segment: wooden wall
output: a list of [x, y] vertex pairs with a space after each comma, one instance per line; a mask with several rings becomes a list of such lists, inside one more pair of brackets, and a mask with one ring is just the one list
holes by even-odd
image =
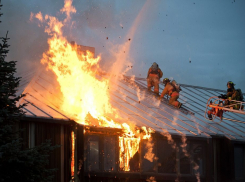
[[30, 147], [39, 145], [47, 140], [51, 140], [52, 145], [58, 145], [61, 146], [52, 151], [49, 157], [49, 164], [46, 168], [56, 168], [57, 170], [54, 175], [55, 175], [54, 180], [56, 182], [65, 182], [70, 181], [71, 177], [71, 169], [70, 165], [71, 153], [71, 137], [72, 125], [67, 122], [60, 122], [56, 120], [55, 122], [50, 119], [45, 119], [25, 118], [21, 121], [20, 126], [24, 130], [21, 136], [25, 142], [23, 147]]
[[[189, 170], [182, 170], [180, 166], [189, 166], [193, 165], [180, 158], [183, 156], [183, 152], [176, 150], [176, 157], [180, 156], [176, 165], [176, 172], [174, 167], [173, 172], [168, 174], [165, 171], [170, 168], [163, 168], [167, 160], [168, 153], [165, 151], [165, 153], [161, 158], [160, 155], [166, 150], [172, 150], [172, 146], [169, 145], [165, 137], [154, 136], [155, 143], [154, 146], [154, 153], [158, 155], [159, 159], [151, 164], [146, 164], [146, 167], [142, 162], [140, 170], [125, 172], [119, 170], [119, 147], [117, 143], [108, 145], [107, 139], [105, 140], [108, 136], [112, 138], [118, 136], [107, 131], [106, 134], [102, 134], [104, 130], [99, 129], [91, 134], [87, 133], [84, 133], [84, 126], [77, 124], [73, 124], [49, 120], [35, 119], [30, 119], [21, 121], [21, 127], [26, 129], [21, 133], [25, 143], [23, 147], [29, 147], [33, 145], [38, 145], [50, 138], [53, 145], [61, 145], [61, 147], [57, 149], [51, 154], [49, 167], [58, 169], [55, 175], [54, 181], [65, 182], [70, 181], [71, 177], [71, 132], [74, 131], [76, 140], [75, 141], [75, 178], [81, 182], [91, 181], [116, 182], [122, 182], [126, 181], [139, 182], [144, 181], [154, 175], [156, 182], [168, 182], [177, 180], [185, 182], [193, 182], [198, 181], [192, 168]], [[245, 173], [245, 142], [232, 141], [226, 138], [213, 136], [212, 138], [187, 138], [187, 144], [190, 148], [187, 149], [192, 159], [202, 166], [202, 174], [200, 178], [202, 182], [245, 182], [245, 175], [242, 175], [241, 169]], [[98, 136], [98, 141], [100, 145], [99, 150], [100, 168], [96, 171], [88, 170], [89, 158], [87, 155], [88, 138], [90, 136]], [[105, 159], [101, 159], [104, 155], [105, 149], [109, 149], [115, 147], [116, 166], [113, 171], [109, 171], [103, 167]], [[242, 157], [241, 160], [237, 159], [237, 165], [235, 162], [234, 150], [236, 146], [240, 147], [237, 150]], [[144, 161], [144, 156], [145, 150], [144, 145], [142, 142], [140, 152], [140, 161]], [[179, 147], [182, 143], [180, 136], [171, 136]], [[176, 173], [178, 167], [180, 171], [187, 173], [185, 175]], [[198, 162], [199, 158], [203, 158], [201, 163]], [[149, 166], [153, 166], [152, 170], [148, 170]], [[202, 153], [198, 153], [198, 150], [202, 150]], [[185, 163], [180, 164], [182, 160]], [[115, 138], [114, 141], [119, 142]], [[239, 169], [239, 173], [235, 171]], [[106, 144], [110, 147], [105, 147]], [[197, 146], [200, 144], [201, 148]], [[235, 179], [239, 177], [239, 180]]]

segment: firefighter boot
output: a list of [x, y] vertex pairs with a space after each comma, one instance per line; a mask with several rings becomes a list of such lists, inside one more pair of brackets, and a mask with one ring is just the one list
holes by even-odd
[[208, 115], [209, 120], [212, 120], [212, 116], [213, 115], [209, 114]]
[[158, 92], [154, 92], [154, 94], [157, 98], [158, 97], [160, 96]]

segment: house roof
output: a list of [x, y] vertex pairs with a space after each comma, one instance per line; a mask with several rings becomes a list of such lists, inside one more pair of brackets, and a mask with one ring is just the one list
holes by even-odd
[[[217, 116], [213, 121], [211, 121], [204, 118], [207, 102], [210, 97], [226, 93], [226, 91], [222, 90], [189, 85], [184, 84], [180, 84], [182, 89], [179, 100], [183, 105], [181, 110], [175, 108], [168, 104], [165, 97], [164, 101], [160, 101], [151, 93], [147, 91], [147, 86], [146, 79], [142, 78], [130, 77], [124, 76], [120, 78], [110, 78], [110, 86], [109, 90], [111, 103], [114, 108], [118, 110], [121, 116], [125, 118], [125, 122], [132, 123], [139, 127], [145, 126], [153, 129], [157, 132], [164, 133], [169, 133], [172, 135], [183, 135], [197, 137], [204, 137], [209, 138], [215, 136], [223, 136], [233, 140], [245, 140], [245, 115], [229, 112], [225, 112], [222, 122]], [[42, 117], [53, 119], [71, 120], [68, 116], [66, 116], [65, 112], [60, 110], [59, 106], [62, 102], [61, 95], [53, 73], [42, 70], [35, 76], [25, 89], [26, 96], [21, 101], [21, 103], [29, 103], [24, 108], [27, 117], [37, 118]], [[160, 85], [160, 92], [163, 90], [164, 86], [161, 82]], [[113, 118], [113, 115], [108, 114], [108, 118]], [[109, 76], [103, 75], [104, 78]]]

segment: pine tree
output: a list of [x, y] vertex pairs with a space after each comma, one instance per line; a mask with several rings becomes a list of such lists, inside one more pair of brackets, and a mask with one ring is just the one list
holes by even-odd
[[[15, 77], [14, 75], [16, 72], [16, 61], [6, 61], [6, 57], [9, 51], [9, 47], [8, 42], [9, 38], [7, 37], [8, 31], [5, 37], [0, 37], [0, 182], [20, 181], [31, 182], [48, 181], [52, 181], [54, 169], [46, 169], [48, 162], [49, 152], [58, 146], [51, 146], [51, 142], [49, 141], [39, 146], [32, 148], [23, 149], [23, 142], [20, 136], [20, 131], [17, 127], [19, 123], [21, 118], [25, 114], [22, 109], [24, 105], [16, 106], [17, 102], [25, 95], [16, 96], [16, 92], [20, 82], [21, 77]], [[2, 6], [0, 1], [0, 11]], [[0, 12], [0, 18], [2, 15]]]

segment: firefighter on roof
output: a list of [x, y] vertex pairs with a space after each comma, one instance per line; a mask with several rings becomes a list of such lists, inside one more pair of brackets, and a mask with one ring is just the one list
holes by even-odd
[[159, 86], [160, 78], [162, 78], [163, 74], [163, 73], [156, 62], [154, 62], [150, 68], [149, 68], [147, 76], [147, 86], [149, 91], [151, 91], [151, 88], [154, 87], [154, 93], [157, 95], [159, 95]]
[[230, 104], [229, 100], [232, 100], [243, 101], [243, 95], [241, 91], [241, 89], [236, 89], [234, 88], [235, 84], [231, 81], [228, 81], [227, 84], [227, 94], [225, 95], [222, 94], [218, 97], [224, 99], [229, 99], [227, 100], [226, 100], [225, 105], [229, 105]]
[[[221, 95], [217, 97], [221, 98], [226, 100], [225, 101], [224, 105], [231, 105], [231, 109], [240, 109], [240, 104], [238, 103], [237, 105], [236, 102], [233, 100], [242, 101], [243, 101], [243, 95], [241, 91], [241, 89], [235, 89], [235, 85], [232, 81], [228, 81], [227, 84], [227, 94], [225, 95], [221, 94]], [[208, 116], [211, 121], [212, 119], [212, 115], [216, 115], [222, 119], [223, 115], [223, 111], [222, 109], [218, 109], [212, 108], [212, 109], [208, 111]], [[220, 101], [219, 106], [220, 104], [222, 105], [223, 103], [224, 102]], [[244, 108], [242, 104], [241, 109], [243, 109]], [[212, 101], [210, 104], [212, 105]]]
[[163, 84], [164, 82], [165, 87], [161, 94], [160, 98], [161, 100], [164, 96], [164, 95], [168, 94], [170, 96], [169, 103], [170, 104], [178, 108], [180, 108], [182, 104], [183, 103], [181, 103], [177, 100], [179, 97], [179, 93], [171, 83], [169, 79], [168, 78], [164, 78], [166, 79], [163, 79]]
[[[235, 85], [232, 81], [228, 81], [227, 84], [227, 92], [226, 97], [228, 100], [226, 100], [225, 105], [233, 104], [232, 103], [232, 101], [230, 102], [229, 100], [235, 100], [239, 101], [243, 101], [243, 96], [241, 90], [242, 89], [235, 89], [234, 85], [235, 87]], [[239, 109], [240, 107], [240, 105], [238, 104], [236, 105], [234, 105], [233, 108], [235, 109]]]
[[236, 89], [234, 88], [235, 84], [231, 81], [228, 81], [227, 84], [227, 98], [231, 100], [240, 100], [240, 95]]

